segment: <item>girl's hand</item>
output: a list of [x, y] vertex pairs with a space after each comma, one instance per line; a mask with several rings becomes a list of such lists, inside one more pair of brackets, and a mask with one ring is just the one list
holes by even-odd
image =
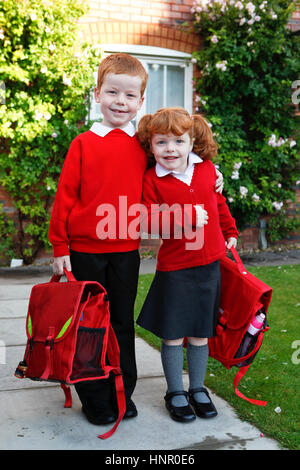
[[194, 205], [194, 207], [196, 211], [196, 227], [200, 228], [207, 224], [208, 222], [208, 216], [207, 211], [203, 209], [201, 205]]
[[230, 237], [225, 243], [225, 245], [228, 250], [232, 247], [236, 248], [237, 243], [237, 239], [233, 237]]
[[221, 172], [217, 169], [216, 170], [217, 175], [216, 186], [216, 192], [218, 192], [222, 193], [224, 185], [223, 176]]
[[53, 267], [52, 265], [53, 273], [56, 275], [63, 275], [64, 273], [64, 267], [69, 271], [73, 270], [71, 268], [70, 256], [68, 255], [65, 256], [57, 257], [54, 258]]

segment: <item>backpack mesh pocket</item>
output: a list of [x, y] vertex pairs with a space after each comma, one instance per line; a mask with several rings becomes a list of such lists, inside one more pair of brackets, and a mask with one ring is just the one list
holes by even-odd
[[103, 341], [105, 332], [105, 328], [95, 328], [79, 327], [78, 329], [77, 336], [76, 351], [74, 356], [72, 373], [70, 377], [73, 380], [101, 376], [106, 375], [101, 367], [101, 358], [103, 346]]

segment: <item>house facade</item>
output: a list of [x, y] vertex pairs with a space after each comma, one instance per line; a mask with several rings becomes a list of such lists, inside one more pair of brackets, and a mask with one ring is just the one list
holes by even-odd
[[[150, 75], [143, 106], [138, 115], [137, 120], [145, 113], [152, 112], [163, 106], [182, 106], [191, 113], [198, 111], [193, 88], [193, 78], [198, 73], [191, 61], [192, 53], [202, 47], [200, 36], [188, 30], [192, 23], [192, 17], [191, 8], [194, 0], [87, 0], [90, 8], [88, 14], [80, 18], [79, 22], [82, 40], [101, 47], [106, 54], [117, 52], [126, 52], [137, 57], [143, 64]], [[259, 247], [259, 227], [249, 227], [240, 234], [242, 248], [247, 249]], [[4, 206], [6, 213], [14, 212], [14, 209], [7, 195], [0, 186], [0, 201]], [[150, 250], [156, 252], [159, 245], [159, 240], [143, 239], [142, 244], [142, 250]], [[300, 10], [290, 18], [289, 27], [294, 31], [300, 31]], [[90, 118], [95, 119], [99, 117], [99, 109], [94, 101], [91, 110]], [[287, 242], [294, 242], [293, 236]], [[300, 194], [298, 194], [298, 203], [300, 203]], [[295, 241], [299, 241], [299, 237], [295, 236]]]

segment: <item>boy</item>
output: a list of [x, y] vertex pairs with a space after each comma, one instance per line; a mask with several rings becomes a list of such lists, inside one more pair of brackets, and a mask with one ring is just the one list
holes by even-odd
[[[109, 56], [100, 63], [95, 98], [99, 105], [104, 119], [101, 123], [94, 123], [90, 130], [79, 135], [72, 142], [61, 173], [51, 218], [48, 238], [53, 246], [54, 257], [53, 270], [55, 274], [63, 274], [63, 268], [71, 270], [77, 280], [94, 280], [102, 284], [108, 293], [112, 326], [116, 334], [120, 349], [120, 359], [123, 376], [127, 407], [124, 418], [137, 417], [137, 411], [131, 397], [135, 387], [137, 378], [135, 355], [133, 309], [137, 288], [139, 265], [139, 239], [133, 239], [128, 236], [127, 229], [135, 216], [127, 216], [125, 231], [122, 222], [124, 209], [119, 207], [120, 196], [125, 197], [127, 207], [141, 202], [143, 176], [147, 166], [146, 156], [139, 144], [131, 121], [141, 107], [148, 76], [141, 63], [129, 54], [118, 53]], [[82, 409], [88, 420], [95, 424], [107, 424], [117, 420], [117, 409], [114, 382], [110, 379], [78, 383], [75, 387], [82, 404]], [[115, 208], [116, 229], [114, 233], [100, 234], [98, 228], [105, 213], [104, 207]], [[220, 191], [222, 187], [222, 175], [216, 182]]]
[[[134, 127], [130, 121], [135, 117], [142, 104], [148, 76], [141, 63], [130, 55], [121, 53], [108, 56], [100, 63], [95, 98], [100, 105], [104, 120], [100, 123], [94, 123], [90, 130], [79, 135], [72, 142], [61, 173], [51, 218], [49, 232], [49, 239], [53, 247], [54, 261], [53, 268], [54, 274], [63, 274], [63, 268], [71, 270], [77, 280], [94, 280], [102, 284], [108, 293], [110, 305], [111, 323], [117, 337], [120, 349], [120, 359], [127, 405], [125, 419], [137, 416], [137, 411], [131, 397], [136, 384], [137, 376], [135, 357], [133, 309], [136, 295], [140, 259], [138, 249], [140, 239], [130, 239], [123, 229], [120, 234], [117, 226], [116, 235], [109, 233], [107, 238], [101, 237], [97, 229], [97, 225], [101, 219], [98, 214], [101, 205], [110, 204], [115, 208], [117, 225], [119, 220], [119, 196], [127, 197], [127, 207], [141, 201], [143, 175], [147, 165], [146, 157], [137, 140]], [[117, 420], [117, 410], [114, 381], [110, 379], [78, 383], [75, 387], [82, 404], [82, 409], [88, 420], [95, 424], [107, 424]]]

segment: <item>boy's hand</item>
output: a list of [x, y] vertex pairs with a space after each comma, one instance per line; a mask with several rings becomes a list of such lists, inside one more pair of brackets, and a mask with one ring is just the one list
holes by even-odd
[[236, 248], [237, 243], [237, 239], [233, 237], [230, 237], [225, 243], [225, 245], [228, 250], [232, 247]]
[[222, 193], [224, 184], [223, 177], [222, 173], [217, 169], [216, 170], [217, 175], [216, 186], [216, 192], [218, 192]]
[[64, 267], [69, 271], [73, 270], [71, 268], [70, 256], [68, 255], [65, 256], [57, 257], [54, 258], [53, 267], [52, 265], [53, 271], [53, 273], [56, 275], [63, 275], [64, 273]]

